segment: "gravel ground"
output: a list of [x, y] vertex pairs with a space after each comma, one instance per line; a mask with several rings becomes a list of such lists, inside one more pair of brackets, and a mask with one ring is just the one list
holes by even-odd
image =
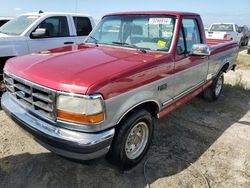
[[231, 71], [226, 74], [226, 79], [227, 83], [233, 84], [233, 85], [237, 84], [245, 87], [246, 88], [250, 88], [250, 55], [246, 53], [248, 52], [247, 51], [244, 47], [241, 52], [239, 54], [238, 61], [242, 64], [240, 64], [235, 72]]
[[[207, 102], [202, 99], [197, 97], [159, 121], [156, 127], [155, 132], [154, 140], [147, 155], [139, 165], [129, 171], [121, 172], [112, 166], [103, 158], [92, 161], [87, 164], [80, 164], [67, 160], [49, 152], [38, 144], [21, 130], [0, 110], [0, 187], [6, 188], [9, 187], [54, 187], [117, 187], [121, 188], [126, 187], [148, 187], [147, 183], [152, 187], [182, 187], [186, 188], [193, 187], [198, 187], [232, 188], [239, 187], [250, 188], [250, 91], [229, 85], [225, 85], [223, 94], [219, 100], [213, 103]], [[230, 76], [226, 76], [226, 80], [230, 83]]]

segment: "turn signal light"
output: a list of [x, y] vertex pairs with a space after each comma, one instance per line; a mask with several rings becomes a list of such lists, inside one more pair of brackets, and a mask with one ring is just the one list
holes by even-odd
[[60, 120], [76, 123], [89, 124], [94, 124], [99, 123], [103, 121], [105, 117], [103, 112], [93, 115], [74, 114], [72, 113], [66, 112], [59, 110], [57, 112], [57, 118]]

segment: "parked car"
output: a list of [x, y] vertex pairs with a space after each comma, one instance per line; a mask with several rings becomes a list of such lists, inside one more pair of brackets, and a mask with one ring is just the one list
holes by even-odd
[[242, 35], [241, 41], [241, 45], [243, 46], [247, 46], [250, 36], [250, 32], [247, 26], [241, 26], [243, 27], [239, 27], [239, 29]]
[[56, 153], [65, 157], [83, 160], [87, 160], [99, 157], [108, 153], [107, 159], [122, 168], [134, 166], [143, 158], [151, 143], [156, 118], [161, 118], [200, 93], [207, 99], [213, 101], [219, 98], [223, 89], [224, 73], [235, 68], [238, 49], [238, 42], [219, 40], [206, 40], [204, 28], [200, 16], [194, 13], [172, 12], [163, 12], [139, 12], [117, 13], [106, 15], [86, 40], [85, 44], [75, 45], [50, 50], [43, 52], [10, 59], [6, 64], [4, 70], [4, 80], [7, 90], [3, 95], [1, 101], [3, 110], [20, 126], [36, 138], [43, 146]]
[[239, 46], [241, 41], [242, 36], [241, 31], [239, 29], [238, 25], [233, 23], [215, 23], [211, 25], [208, 32], [206, 32], [206, 35], [207, 39], [217, 39], [230, 40], [238, 42]]
[[207, 33], [209, 31], [209, 27], [205, 27], [204, 29]]
[[13, 19], [12, 17], [0, 17], [0, 27], [9, 21]]
[[82, 43], [95, 25], [92, 17], [88, 15], [77, 14], [63, 13], [45, 13], [41, 12], [39, 13], [34, 13], [24, 14], [12, 20], [4, 25], [0, 29], [0, 82], [2, 82], [3, 67], [7, 59], [18, 56], [32, 53], [53, 48], [61, 47], [73, 44], [77, 44]]

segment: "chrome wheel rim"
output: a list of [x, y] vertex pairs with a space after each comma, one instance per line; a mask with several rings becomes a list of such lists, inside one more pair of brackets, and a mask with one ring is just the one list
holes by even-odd
[[126, 140], [125, 147], [125, 151], [128, 158], [133, 160], [134, 159], [138, 158], [143, 152], [147, 144], [149, 136], [149, 129], [146, 123], [144, 122], [139, 122], [131, 129]]
[[218, 96], [220, 93], [222, 88], [223, 82], [222, 76], [220, 76], [217, 81], [215, 91], [216, 96]]

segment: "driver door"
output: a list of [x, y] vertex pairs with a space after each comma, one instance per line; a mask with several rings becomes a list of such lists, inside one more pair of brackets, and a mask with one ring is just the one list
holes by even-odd
[[189, 55], [193, 44], [198, 44], [202, 43], [197, 21], [194, 19], [184, 18], [182, 21], [182, 28], [179, 34], [179, 38], [175, 60], [175, 87], [174, 92], [175, 100], [183, 95], [185, 95], [194, 89], [202, 85], [206, 78], [208, 66], [208, 59], [200, 56], [195, 56]]

